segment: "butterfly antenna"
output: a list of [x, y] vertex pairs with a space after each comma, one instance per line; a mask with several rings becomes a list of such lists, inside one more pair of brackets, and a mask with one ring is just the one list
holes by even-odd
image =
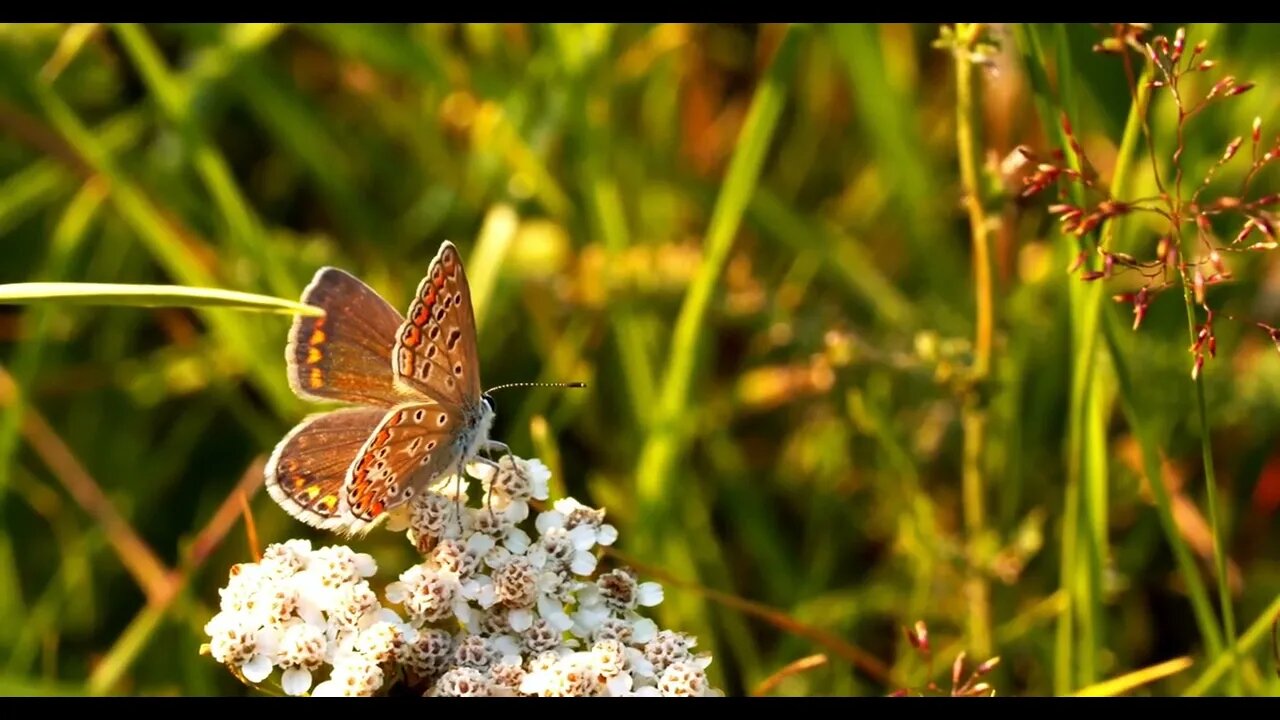
[[586, 384], [583, 382], [519, 382], [513, 383], [505, 384], [490, 388], [484, 392], [491, 392], [503, 389], [518, 387], [545, 387], [568, 388], [585, 388]]

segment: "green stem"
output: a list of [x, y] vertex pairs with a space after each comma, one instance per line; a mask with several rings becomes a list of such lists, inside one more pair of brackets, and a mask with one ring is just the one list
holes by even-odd
[[[1235, 639], [1234, 615], [1228, 581], [1225, 545], [1217, 507], [1217, 487], [1204, 388], [1204, 367], [1197, 372], [1193, 373], [1193, 381], [1196, 387], [1197, 415], [1201, 440], [1201, 451], [1206, 485], [1207, 507], [1213, 541], [1214, 558], [1225, 638]], [[1175, 75], [1173, 81], [1168, 87], [1177, 110], [1176, 136], [1177, 148], [1173, 156], [1173, 200], [1166, 199], [1173, 232], [1182, 258], [1192, 258], [1193, 238], [1184, 237], [1182, 230], [1183, 219], [1189, 217], [1188, 210], [1184, 205], [1182, 182], [1184, 171], [1182, 160], [1185, 124], [1189, 118], [1179, 90], [1179, 76]], [[1180, 274], [1190, 343], [1195, 344], [1197, 333], [1195, 310], [1196, 301], [1191, 283], [1184, 269]], [[1233, 643], [1229, 650], [1232, 673], [1230, 681], [1232, 694], [1241, 695], [1243, 684], [1240, 664]]]
[[[1062, 616], [1056, 639], [1054, 681], [1057, 694], [1070, 693], [1077, 672], [1085, 685], [1096, 680], [1096, 663], [1107, 635], [1103, 626], [1102, 577], [1108, 551], [1106, 527], [1107, 471], [1106, 436], [1109, 401], [1104, 389], [1105, 369], [1099, 366], [1099, 324], [1104, 295], [1100, 284], [1087, 285], [1073, 282], [1069, 288], [1074, 353], [1068, 426], [1067, 469], [1061, 562], [1061, 583], [1071, 594], [1073, 611]], [[1081, 169], [1059, 120], [1062, 116], [1075, 117], [1072, 99], [1072, 62], [1064, 27], [1056, 27], [1058, 87], [1055, 91], [1049, 81], [1039, 27], [1018, 25], [1015, 32], [1035, 95], [1035, 101], [1046, 132], [1067, 155], [1070, 166]], [[1144, 75], [1131, 106], [1117, 157], [1112, 183], [1115, 194], [1123, 196], [1135, 178], [1132, 169], [1141, 131], [1146, 92]], [[1101, 245], [1108, 246], [1116, 226], [1110, 220], [1101, 227]], [[1079, 249], [1074, 238], [1065, 237], [1064, 250], [1074, 256]], [[1069, 188], [1074, 202], [1081, 205], [1083, 198], [1079, 186]], [[1073, 646], [1078, 641], [1081, 657], [1075, 658]]]
[[[1081, 473], [1087, 403], [1093, 384], [1094, 335], [1097, 312], [1100, 305], [1097, 289], [1073, 284], [1068, 287], [1073, 348], [1071, 390], [1068, 414], [1067, 455], [1060, 561], [1060, 587], [1067, 592], [1071, 607], [1060, 616], [1055, 635], [1054, 668], [1054, 692], [1061, 696], [1070, 693], [1074, 684], [1073, 676], [1077, 666], [1074, 649], [1077, 615], [1086, 626], [1092, 614], [1083, 579], [1087, 579], [1078, 566], [1081, 557], [1078, 546], [1082, 530], [1081, 523], [1082, 482]], [[1034, 92], [1035, 101], [1046, 135], [1054, 140], [1059, 149], [1067, 152], [1070, 144], [1058, 119], [1065, 113], [1071, 115], [1069, 94], [1071, 73], [1069, 53], [1059, 53], [1059, 86], [1056, 90], [1051, 86], [1046, 69], [1047, 64], [1038, 25], [1015, 25], [1015, 34]], [[1069, 255], [1075, 255], [1072, 237], [1063, 237], [1063, 243]], [[1079, 664], [1088, 676], [1089, 659], [1084, 657]], [[1069, 190], [1079, 203], [1079, 188], [1074, 186]]]
[[[1164, 483], [1157, 443], [1135, 405], [1135, 394], [1131, 377], [1117, 337], [1118, 323], [1114, 316], [1110, 316], [1104, 330], [1113, 367], [1115, 371], [1129, 424], [1140, 445], [1144, 469], [1155, 502], [1158, 515], [1168, 543], [1187, 585], [1187, 591], [1200, 633], [1209, 655], [1215, 657], [1223, 651], [1223, 638], [1217, 624], [1207, 588], [1192, 555], [1174, 519], [1168, 490]], [[1133, 151], [1140, 136], [1145, 135], [1151, 152], [1157, 185], [1162, 187], [1149, 132], [1143, 132], [1146, 126], [1146, 111], [1152, 91], [1148, 84], [1154, 73], [1152, 65], [1147, 65], [1136, 79], [1126, 58], [1126, 76], [1134, 87], [1135, 97], [1126, 125], [1116, 169], [1114, 185], [1117, 193], [1125, 193], [1131, 184]], [[1104, 230], [1103, 245], [1110, 247], [1115, 225], [1109, 222]]]
[[957, 104], [957, 141], [961, 175], [972, 240], [976, 303], [976, 335], [972, 385], [966, 397], [963, 418], [964, 441], [963, 462], [963, 509], [969, 549], [969, 576], [966, 583], [972, 653], [984, 658], [991, 655], [990, 599], [989, 591], [978, 550], [984, 534], [985, 520], [983, 462], [987, 417], [983, 388], [990, 372], [994, 318], [993, 287], [990, 263], [990, 244], [978, 171], [977, 111], [973, 98], [974, 84], [973, 65], [966, 55], [980, 36], [981, 26], [976, 24], [957, 24], [958, 43], [955, 56]]
[[1104, 328], [1119, 385], [1128, 422], [1141, 447], [1144, 470], [1154, 499], [1161, 524], [1180, 571], [1185, 580], [1194, 615], [1209, 656], [1216, 657], [1223, 651], [1223, 639], [1214, 614], [1207, 589], [1191, 552], [1181, 535], [1173, 514], [1169, 491], [1164, 482], [1157, 445], [1134, 402], [1135, 393], [1127, 362], [1120, 349], [1117, 336], [1119, 324], [1112, 315]]
[[[1204, 368], [1195, 378], [1198, 423], [1201, 437], [1201, 450], [1206, 484], [1207, 508], [1213, 541], [1213, 547], [1219, 597], [1223, 619], [1225, 638], [1236, 638], [1232, 601], [1228, 581], [1226, 555], [1217, 506], [1217, 486], [1204, 388]], [[1183, 277], [1184, 299], [1190, 340], [1194, 344], [1196, 336], [1195, 302], [1190, 282]], [[1233, 694], [1239, 695], [1243, 692], [1241, 670], [1234, 643], [1229, 649], [1232, 674], [1230, 682]]]
[[[1097, 664], [1105, 637], [1102, 586], [1103, 570], [1108, 552], [1106, 527], [1107, 469], [1107, 418], [1109, 406], [1103, 383], [1105, 371], [1098, 353], [1101, 311], [1104, 296], [1101, 284], [1072, 283], [1070, 289], [1073, 318], [1080, 318], [1073, 324], [1075, 347], [1071, 417], [1072, 450], [1069, 461], [1070, 472], [1074, 476], [1080, 514], [1073, 530], [1079, 534], [1075, 566], [1066, 569], [1073, 575], [1076, 598], [1074, 608], [1079, 620], [1079, 655], [1074, 665], [1080, 685], [1091, 685], [1099, 679]], [[1080, 117], [1075, 98], [1072, 52], [1065, 25], [1055, 24], [1056, 63], [1059, 75], [1060, 113], [1071, 118]], [[1127, 181], [1127, 170], [1136, 134], [1123, 138], [1112, 185], [1124, 185]], [[1083, 170], [1083, 161], [1070, 150], [1066, 132], [1056, 115], [1053, 119], [1062, 148], [1075, 170]], [[1072, 196], [1082, 205], [1083, 189], [1075, 186]], [[1099, 235], [1111, 234], [1114, 223], [1109, 222]], [[1130, 118], [1139, 110], [1135, 103], [1130, 109]]]

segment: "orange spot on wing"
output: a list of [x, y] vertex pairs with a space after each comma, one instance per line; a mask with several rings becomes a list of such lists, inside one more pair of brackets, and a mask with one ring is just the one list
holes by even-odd
[[320, 493], [319, 487], [312, 485], [305, 490], [309, 500], [314, 500]]
[[409, 325], [406, 329], [403, 339], [404, 344], [408, 347], [417, 347], [420, 345], [422, 336], [420, 328], [415, 325]]
[[309, 379], [311, 388], [316, 389], [322, 388], [324, 385], [323, 373], [317, 368], [312, 368]]
[[412, 351], [408, 348], [402, 347], [400, 350], [400, 360], [401, 372], [406, 375], [411, 376], [415, 375], [415, 361]]
[[412, 318], [413, 324], [419, 327], [424, 326], [429, 319], [429, 310], [424, 303], [418, 303], [414, 309], [414, 313]]
[[312, 346], [317, 346], [323, 344], [326, 339], [326, 334], [317, 326], [313, 331], [309, 343]]
[[296, 475], [293, 479], [294, 489], [301, 489], [305, 485], [306, 481], [305, 477], [301, 475]]
[[322, 360], [323, 355], [319, 349], [315, 347], [311, 347], [308, 352], [307, 363], [311, 365], [317, 364]]
[[372, 505], [370, 512], [371, 512], [371, 515], [376, 517], [382, 513], [384, 509], [384, 504], [380, 501], [375, 501]]
[[330, 494], [321, 499], [318, 503], [325, 508], [327, 512], [333, 512], [336, 507], [338, 500], [337, 495]]

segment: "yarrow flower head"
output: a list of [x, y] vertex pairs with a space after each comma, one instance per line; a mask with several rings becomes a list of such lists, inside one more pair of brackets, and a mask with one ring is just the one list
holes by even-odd
[[605, 511], [566, 497], [547, 505], [550, 473], [543, 462], [506, 456], [500, 462], [472, 467], [484, 490], [475, 508], [467, 502], [468, 483], [449, 477], [392, 511], [385, 528], [405, 536], [420, 554], [420, 561], [396, 573], [383, 586], [372, 557], [339, 544], [316, 548], [304, 539], [269, 545], [259, 562], [235, 565], [220, 595], [219, 611], [204, 627], [210, 639], [201, 649], [249, 685], [277, 687], [289, 695], [358, 696], [411, 693], [426, 696], [721, 696], [706, 677], [710, 655], [694, 654], [695, 638], [659, 627], [643, 613], [664, 600], [660, 584], [643, 581], [628, 568], [599, 568], [599, 551], [619, 538]]
[[[382, 607], [366, 579], [377, 571], [372, 557], [338, 545], [313, 549], [308, 541], [293, 540], [267, 547], [260, 562], [233, 565], [226, 587], [221, 590], [220, 610], [204, 627], [211, 640], [201, 649], [250, 684], [263, 684], [279, 670], [278, 686], [290, 695], [301, 695], [311, 690], [316, 672], [329, 665], [329, 688], [340, 694], [372, 695], [382, 687], [381, 666], [399, 643], [416, 639], [416, 630], [389, 609]], [[315, 689], [320, 694], [325, 683]]]

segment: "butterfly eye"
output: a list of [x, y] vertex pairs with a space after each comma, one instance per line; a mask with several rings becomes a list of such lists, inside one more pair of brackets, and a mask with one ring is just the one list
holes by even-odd
[[488, 393], [483, 393], [482, 398], [489, 407], [491, 412], [496, 413], [496, 404], [492, 396]]

